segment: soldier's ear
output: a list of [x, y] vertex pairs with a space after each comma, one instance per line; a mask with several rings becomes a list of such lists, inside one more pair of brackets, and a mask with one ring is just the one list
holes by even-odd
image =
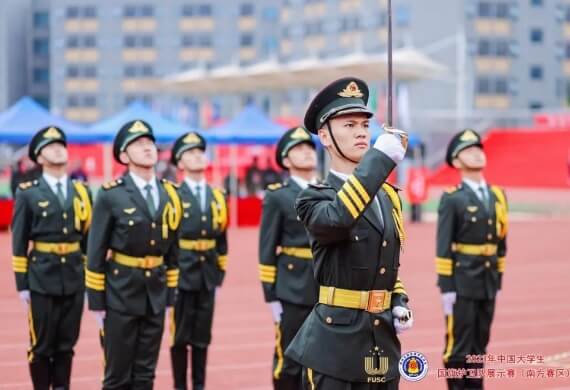
[[288, 157], [285, 157], [283, 160], [283, 165], [288, 169], [292, 168], [291, 167], [291, 163]]
[[130, 160], [127, 153], [124, 151], [120, 153], [119, 158], [122, 163], [126, 165], [128, 165], [130, 161]]
[[325, 148], [329, 148], [332, 144], [332, 142], [330, 138], [330, 133], [327, 129], [323, 128], [320, 128], [317, 133], [321, 143]]
[[453, 167], [457, 169], [462, 169], [463, 167], [463, 165], [460, 159], [456, 157], [456, 158], [453, 159], [452, 162]]
[[182, 161], [181, 160], [180, 158], [177, 163], [177, 165], [176, 165], [179, 170], [184, 170], [184, 165]]
[[41, 151], [40, 153], [36, 158], [37, 164], [42, 165], [44, 165], [46, 161], [42, 154], [41, 155]]

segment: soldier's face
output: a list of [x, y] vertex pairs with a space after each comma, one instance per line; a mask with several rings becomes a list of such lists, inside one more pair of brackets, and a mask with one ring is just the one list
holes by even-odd
[[[370, 144], [369, 119], [367, 115], [363, 114], [347, 114], [331, 119], [330, 124], [335, 139], [338, 145], [345, 156], [354, 161], [359, 161], [369, 148]], [[319, 137], [323, 145], [329, 150], [332, 158], [343, 158], [335, 147], [329, 132], [325, 127], [319, 130]]]
[[457, 156], [455, 160], [457, 168], [464, 169], [480, 170], [486, 167], [486, 156], [482, 148], [478, 146], [471, 146], [461, 151]]
[[294, 168], [301, 170], [315, 170], [317, 165], [317, 157], [315, 149], [310, 144], [306, 143], [302, 143], [290, 149], [286, 157], [283, 161], [284, 165], [289, 169]]
[[195, 172], [203, 172], [207, 168], [208, 162], [205, 152], [198, 148], [196, 148], [186, 151], [181, 155], [178, 165], [179, 168], [186, 171]]
[[145, 168], [151, 168], [155, 166], [158, 160], [158, 152], [155, 143], [149, 137], [141, 137], [130, 143], [121, 155], [121, 159], [128, 164], [133, 164]]
[[43, 165], [47, 164], [52, 165], [62, 165], [67, 164], [68, 160], [68, 154], [67, 149], [62, 143], [56, 142], [48, 145], [42, 148], [38, 157], [38, 162]]

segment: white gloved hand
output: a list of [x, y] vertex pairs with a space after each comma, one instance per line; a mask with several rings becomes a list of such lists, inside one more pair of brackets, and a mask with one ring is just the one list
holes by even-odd
[[98, 310], [96, 311], [92, 311], [99, 329], [103, 329], [104, 325], [104, 321], [106, 314], [107, 313], [103, 310]]
[[402, 161], [405, 157], [406, 149], [403, 145], [399, 137], [393, 134], [387, 133], [382, 133], [376, 140], [374, 144], [374, 148], [384, 153], [390, 157], [396, 164]]
[[457, 293], [455, 292], [444, 292], [446, 293], [442, 293], [442, 303], [444, 315], [452, 315], [453, 313], [453, 307], [456, 301], [457, 297]]
[[18, 292], [21, 302], [25, 305], [26, 309], [30, 303], [30, 291], [28, 290], [23, 290]]
[[412, 328], [413, 324], [413, 318], [412, 311], [400, 306], [396, 306], [392, 309], [392, 313], [394, 317], [394, 326], [397, 334], [401, 333]]
[[281, 302], [277, 301], [271, 301], [273, 302], [269, 302], [269, 303], [271, 310], [273, 319], [275, 323], [277, 323], [281, 322], [281, 317], [283, 312], [283, 308]]

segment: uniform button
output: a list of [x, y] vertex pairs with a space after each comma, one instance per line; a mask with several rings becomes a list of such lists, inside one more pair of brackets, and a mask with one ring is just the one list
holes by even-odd
[[63, 219], [67, 219], [67, 213], [64, 212], [62, 215]]
[[381, 325], [380, 324], [380, 320], [379, 319], [375, 319], [374, 321], [374, 325], [377, 326]]
[[205, 256], [201, 255], [199, 258], [200, 261], [203, 262], [206, 260]]
[[207, 232], [206, 230], [202, 230], [201, 232], [202, 236], [204, 236], [208, 233]]
[[68, 230], [65, 226], [63, 229], [63, 233], [66, 234], [68, 233]]
[[461, 263], [460, 262], [456, 262], [456, 267], [460, 267]]
[[36, 261], [36, 257], [34, 255], [32, 258], [33, 263], [34, 262]]
[[189, 216], [189, 214], [188, 213], [184, 213], [184, 218], [188, 218]]
[[327, 324], [331, 324], [333, 320], [332, 317], [328, 316], [330, 317], [326, 317], [326, 320], [325, 320]]
[[154, 230], [156, 228], [156, 224], [157, 223], [153, 222], [152, 221], [151, 226]]
[[47, 216], [47, 212], [45, 211], [43, 211], [42, 214], [43, 217], [46, 217]]
[[360, 237], [356, 236], [354, 237], [355, 241], [358, 241], [360, 239], [358, 238]]
[[291, 263], [289, 263], [287, 267], [289, 270], [292, 270], [294, 267], [295, 266]]
[[150, 240], [150, 245], [153, 246], [157, 243], [156, 242], [155, 240]]
[[301, 221], [300, 217], [298, 216], [295, 218], [299, 221]]
[[205, 215], [201, 215], [203, 216], [201, 218], [202, 222], [206, 222], [207, 218]]
[[119, 272], [118, 269], [114, 269], [113, 273], [114, 275], [118, 275]]
[[386, 271], [385, 267], [381, 267], [379, 271], [381, 275], [382, 274], [383, 275]]
[[492, 219], [489, 219], [488, 221], [488, 225], [492, 225], [493, 223]]
[[145, 275], [147, 278], [151, 276], [151, 271], [147, 270], [145, 273]]
[[488, 234], [487, 237], [488, 240], [491, 240], [493, 238], [492, 234]]
[[65, 257], [61, 257], [61, 263], [66, 263], [66, 258]]
[[385, 239], [382, 244], [383, 247], [387, 247], [388, 243]]
[[486, 261], [485, 264], [485, 266], [486, 268], [490, 268], [491, 265], [490, 261]]
[[471, 220], [472, 222], [476, 222], [477, 220], [477, 218], [476, 217], [472, 217]]
[[134, 221], [133, 220], [129, 220], [128, 224], [130, 225], [128, 226], [133, 226], [134, 225]]

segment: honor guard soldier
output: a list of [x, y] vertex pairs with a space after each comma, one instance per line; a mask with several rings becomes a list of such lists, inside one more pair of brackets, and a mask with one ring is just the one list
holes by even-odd
[[486, 165], [486, 158], [480, 136], [475, 131], [467, 129], [454, 136], [448, 146], [446, 157], [447, 163], [461, 172], [462, 183], [442, 194], [438, 212], [436, 268], [438, 276], [438, 285], [442, 294], [443, 309], [446, 319], [446, 339], [443, 360], [447, 368], [468, 369], [468, 378], [448, 379], [448, 388], [453, 390], [474, 389], [483, 389], [482, 377], [475, 377], [473, 370], [484, 368], [482, 362], [466, 362], [467, 355], [485, 355], [489, 338], [497, 294], [501, 287], [502, 274], [505, 268], [506, 240], [508, 225], [507, 204], [505, 194], [500, 188], [487, 185], [482, 172]]
[[69, 180], [66, 172], [68, 161], [65, 132], [56, 127], [47, 127], [35, 134], [29, 145], [29, 158], [42, 167], [43, 175], [37, 180], [21, 183], [16, 194], [12, 226], [13, 267], [16, 277], [16, 284], [21, 300], [27, 305], [31, 346], [27, 352], [31, 378], [35, 390], [58, 390], [69, 389], [74, 347], [78, 339], [84, 299], [84, 258], [87, 231], [91, 220], [91, 199], [87, 188], [82, 182]]
[[271, 306], [276, 332], [276, 342], [273, 363], [273, 381], [275, 390], [298, 390], [301, 386], [301, 377], [302, 367], [294, 361], [284, 356], [284, 352], [310, 312], [316, 302], [317, 287], [313, 274], [312, 255], [306, 230], [298, 218], [295, 209], [295, 201], [299, 193], [311, 183], [315, 183], [317, 162], [316, 147], [310, 133], [301, 126], [289, 130], [281, 137], [276, 150], [276, 161], [281, 168], [289, 171], [290, 178], [283, 183], [276, 183], [268, 186], [263, 203], [259, 242], [259, 273], [263, 288], [265, 300]]
[[298, 196], [296, 207], [298, 215], [308, 231], [314, 260], [314, 272], [319, 288], [318, 302], [286, 351], [286, 355], [304, 366], [303, 379], [305, 389], [394, 389], [398, 387], [398, 362], [400, 358], [400, 343], [396, 334], [413, 326], [407, 294], [398, 276], [400, 252], [405, 240], [401, 204], [396, 189], [385, 182], [397, 163], [405, 157], [404, 141], [393, 134], [381, 134], [371, 149], [370, 144], [369, 119], [373, 114], [366, 106], [369, 94], [366, 82], [350, 77], [335, 81], [320, 91], [310, 104], [305, 117], [305, 128], [317, 135], [331, 157], [331, 168], [324, 184], [311, 185]]
[[178, 245], [179, 251], [178, 262], [180, 270], [177, 301], [170, 318], [171, 330], [171, 360], [175, 390], [187, 390], [188, 347], [191, 347], [192, 386], [194, 390], [204, 390], [205, 382], [207, 353], [210, 342], [216, 292], [223, 282], [227, 264], [227, 244], [226, 231], [228, 220], [227, 204], [223, 191], [212, 187], [206, 182], [204, 174], [208, 164], [205, 139], [196, 132], [190, 132], [177, 139], [172, 149], [171, 162], [184, 172], [184, 179], [178, 190], [183, 209], [183, 215], [178, 235]]
[[94, 215], [88, 243], [88, 264], [86, 274], [86, 281], [89, 297], [89, 310], [94, 311], [102, 328], [104, 338], [105, 370], [103, 389], [152, 389], [163, 329], [165, 308], [174, 304], [178, 279], [176, 235], [182, 212], [182, 207], [174, 184], [164, 180], [157, 180], [154, 170], [157, 162], [157, 150], [152, 128], [142, 120], [135, 120], [125, 124], [116, 135], [113, 146], [115, 161], [128, 166], [128, 172], [120, 179], [104, 184], [97, 197], [94, 206]]

